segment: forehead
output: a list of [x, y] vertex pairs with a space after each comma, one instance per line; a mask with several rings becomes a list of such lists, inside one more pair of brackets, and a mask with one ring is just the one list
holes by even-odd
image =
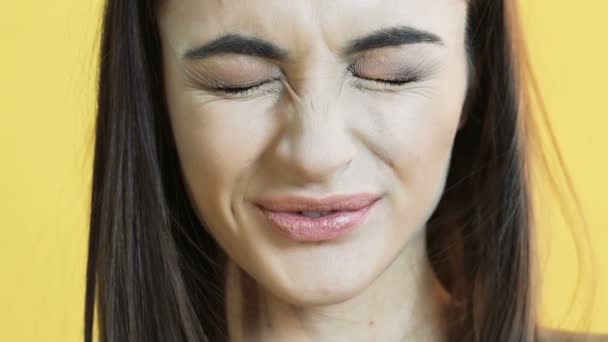
[[337, 51], [347, 39], [387, 27], [403, 25], [435, 33], [448, 45], [454, 44], [461, 45], [466, 15], [466, 0], [461, 0], [167, 0], [160, 10], [159, 19], [161, 30], [176, 51], [182, 53], [192, 46], [213, 40], [223, 33], [231, 32], [251, 34], [272, 42], [295, 54], [307, 53], [322, 45], [332, 51]]

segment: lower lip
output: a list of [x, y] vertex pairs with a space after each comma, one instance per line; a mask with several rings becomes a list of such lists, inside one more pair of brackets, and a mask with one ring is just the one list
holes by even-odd
[[282, 232], [287, 234], [290, 238], [300, 241], [319, 241], [335, 239], [344, 235], [351, 231], [362, 223], [369, 215], [374, 206], [380, 200], [377, 200], [367, 206], [355, 211], [344, 211], [336, 212], [332, 214], [315, 218], [305, 216], [291, 212], [275, 212], [259, 207], [267, 219]]

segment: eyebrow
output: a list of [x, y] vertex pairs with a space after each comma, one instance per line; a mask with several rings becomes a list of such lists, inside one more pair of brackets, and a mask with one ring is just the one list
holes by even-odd
[[[228, 33], [204, 45], [190, 49], [183, 55], [183, 59], [200, 59], [224, 53], [230, 53], [254, 56], [277, 61], [286, 61], [290, 59], [288, 51], [272, 43], [257, 37], [246, 36], [234, 33]], [[415, 44], [424, 43], [431, 43], [439, 45], [443, 45], [442, 39], [437, 35], [433, 33], [408, 26], [395, 26], [376, 30], [365, 36], [353, 39], [347, 42], [341, 50], [342, 56], [351, 55], [365, 51], [383, 47]]]

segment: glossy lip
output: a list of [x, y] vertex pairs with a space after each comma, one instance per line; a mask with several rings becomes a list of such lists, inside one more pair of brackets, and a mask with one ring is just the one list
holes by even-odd
[[359, 210], [371, 204], [380, 198], [381, 195], [370, 193], [359, 193], [348, 195], [335, 195], [319, 199], [307, 197], [289, 196], [281, 196], [258, 200], [256, 204], [266, 210], [276, 212], [318, 211], [350, 211]]
[[[292, 196], [287, 202], [267, 201], [263, 204], [270, 206], [273, 210], [261, 205], [257, 205], [264, 216], [272, 225], [292, 239], [299, 241], [321, 241], [335, 239], [344, 235], [360, 225], [369, 215], [374, 206], [380, 199], [379, 195], [368, 194], [360, 194], [353, 196], [333, 196], [320, 200], [314, 200], [298, 198], [297, 203]], [[297, 213], [297, 211], [329, 211], [338, 209], [335, 213], [315, 218], [308, 217]]]

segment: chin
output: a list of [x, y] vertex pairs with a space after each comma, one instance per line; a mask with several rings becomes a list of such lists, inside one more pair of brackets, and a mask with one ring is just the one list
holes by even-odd
[[373, 281], [373, 277], [364, 278], [360, 277], [354, 279], [346, 284], [343, 281], [352, 277], [335, 277], [327, 280], [316, 278], [317, 282], [314, 286], [304, 287], [299, 284], [291, 284], [294, 286], [280, 287], [266, 289], [284, 301], [293, 305], [304, 306], [329, 305], [340, 303], [356, 296], [367, 288]]

